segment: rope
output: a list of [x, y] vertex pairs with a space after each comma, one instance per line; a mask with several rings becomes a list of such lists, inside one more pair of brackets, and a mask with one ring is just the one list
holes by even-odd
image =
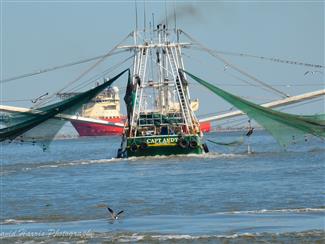
[[108, 52], [104, 55], [94, 64], [88, 68], [78, 76], [78, 77], [71, 81], [65, 86], [54, 93], [45, 100], [45, 99], [36, 106], [38, 107], [47, 103], [58, 93], [60, 93], [68, 87], [78, 81], [82, 78], [97, 66], [101, 63], [107, 58], [112, 55], [112, 54], [118, 47], [121, 43], [122, 43], [132, 35], [132, 32], [131, 32]]
[[[245, 114], [244, 114], [237, 116], [240, 118], [232, 118], [226, 119], [222, 121], [219, 121], [218, 125], [226, 125], [224, 124], [230, 125], [233, 127], [240, 125], [247, 120], [246, 116], [248, 116]], [[279, 111], [281, 111], [292, 108], [298, 107], [304, 105], [313, 103], [318, 102], [324, 99], [322, 98], [319, 98], [308, 101], [300, 102], [299, 104], [295, 104], [287, 105], [286, 107], [280, 108], [279, 107]], [[224, 112], [218, 112], [214, 114], [219, 114]], [[245, 116], [245, 118], [242, 118], [242, 116]], [[226, 109], [225, 111], [227, 111]], [[212, 112], [211, 114], [213, 114]]]
[[240, 53], [233, 52], [219, 51], [215, 50], [213, 51], [219, 54], [229, 55], [243, 57], [247, 57], [260, 59], [275, 62], [289, 64], [316, 68], [325, 68], [325, 66], [324, 65], [316, 64], [304, 63], [304, 62], [288, 60], [285, 59], [273, 58], [263, 56], [259, 56], [250, 54]]
[[[67, 91], [68, 92], [76, 91], [74, 92], [76, 92], [80, 90], [86, 86], [90, 84], [95, 80], [106, 75], [122, 65], [123, 64], [130, 59], [133, 58], [133, 55], [119, 63], [116, 64], [103, 72], [99, 75], [94, 76], [91, 78], [82, 83], [75, 87]], [[35, 98], [27, 98], [25, 99], [2, 99], [1, 102], [13, 102], [30, 101], [34, 99]], [[120, 91], [123, 92], [125, 91], [125, 88], [121, 88]], [[128, 67], [130, 68], [132, 65]]]
[[[84, 59], [74, 62], [72, 62], [65, 64], [52, 67], [38, 70], [38, 71], [28, 73], [12, 77], [3, 79], [4, 80], [0, 80], [0, 83], [5, 83], [16, 80], [37, 75], [48, 72], [73, 66], [97, 60], [104, 57], [106, 55], [102, 55], [94, 57], [85, 59]], [[110, 54], [113, 55], [117, 54], [127, 51], [125, 50], [121, 50]]]
[[241, 69], [232, 64], [228, 61], [215, 52], [215, 51], [204, 46], [193, 38], [188, 34], [182, 30], [180, 30], [181, 32], [182, 33], [194, 43], [201, 47], [201, 49], [207, 52], [212, 56], [218, 59], [225, 64], [230, 67], [242, 74], [246, 76], [265, 87], [284, 98], [286, 97], [290, 97], [290, 95], [283, 92], [279, 90], [274, 88], [266, 83], [253, 76]]
[[1, 99], [1, 102], [17, 102], [26, 101], [30, 101], [34, 98], [29, 98], [31, 99], [13, 99], [15, 100], [7, 99]]
[[[305, 87], [317, 86], [321, 86], [325, 85], [322, 83], [299, 83], [293, 84], [295, 83], [289, 83], [277, 82], [275, 85], [273, 82], [272, 86], [275, 87], [284, 87], [288, 88], [293, 87], [302, 87], [307, 86]], [[243, 82], [247, 84], [227, 83], [215, 83], [213, 84], [224, 86], [229, 86], [238, 87], [251, 86], [255, 87], [258, 86], [254, 84], [237, 76], [232, 74], [228, 72], [225, 72], [225, 74], [230, 76]], [[197, 61], [199, 65], [200, 63], [201, 65], [204, 61], [205, 63], [205, 59], [199, 59], [196, 57], [194, 57], [184, 52], [183, 51], [183, 56], [191, 60]], [[200, 89], [201, 85], [200, 84], [189, 82], [192, 86], [198, 86]], [[266, 88], [264, 87], [260, 87], [261, 89], [266, 90]], [[215, 68], [221, 71], [221, 70], [222, 69]], [[224, 68], [223, 71], [225, 71]]]
[[[239, 80], [249, 85], [249, 86], [256, 87], [258, 86], [249, 81], [243, 79], [235, 75], [231, 74], [227, 72], [226, 74], [229, 75], [229, 76]], [[269, 89], [263, 86], [260, 87], [260, 88], [266, 91], [269, 91]], [[187, 56], [192, 59], [196, 60], [196, 59], [192, 57], [192, 58], [187, 55], [185, 55], [183, 56]], [[203, 61], [199, 62], [202, 63], [202, 62]], [[224, 70], [225, 72], [225, 69]]]
[[317, 98], [312, 100], [301, 102], [297, 104], [286, 105], [288, 106], [281, 108], [278, 109], [281, 111], [282, 111], [289, 108], [294, 108], [299, 107], [303, 105], [309, 104], [321, 101], [324, 101], [324, 99], [322, 96], [321, 98]]
[[68, 90], [67, 91], [67, 92], [78, 91], [90, 84], [95, 80], [99, 79], [99, 78], [104, 76], [118, 68], [126, 62], [132, 58], [133, 58], [133, 55], [118, 63], [110, 67], [101, 73], [96, 75], [92, 77], [80, 84]]

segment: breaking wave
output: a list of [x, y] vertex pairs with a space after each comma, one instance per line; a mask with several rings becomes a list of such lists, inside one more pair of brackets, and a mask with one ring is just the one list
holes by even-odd
[[[193, 216], [196, 217], [205, 216], [224, 215], [234, 215], [263, 214], [267, 214], [288, 213], [325, 213], [325, 206], [320, 206], [322, 207], [312, 208], [300, 208], [278, 209], [270, 209], [250, 210], [234, 211], [218, 212], [206, 214], [199, 215]], [[21, 219], [22, 220], [16, 219], [5, 219], [4, 221], [0, 222], [0, 224], [8, 225], [33, 223], [39, 222], [39, 220], [27, 219], [29, 220]], [[107, 204], [100, 204], [95, 207], [98, 208], [106, 208]], [[177, 219], [178, 215], [173, 215], [173, 219]]]
[[156, 243], [157, 241], [161, 242], [174, 243], [178, 243], [190, 242], [199, 243], [203, 241], [213, 241], [217, 243], [226, 241], [230, 241], [231, 244], [233, 240], [234, 241], [239, 241], [245, 243], [253, 243], [262, 241], [271, 240], [267, 243], [277, 243], [283, 240], [299, 240], [303, 240], [306, 238], [314, 240], [323, 240], [324, 231], [318, 230], [313, 231], [298, 232], [280, 233], [237, 233], [222, 235], [224, 234], [214, 235], [185, 235], [169, 234], [147, 235], [139, 234], [137, 233], [129, 235], [125, 235], [113, 236], [110, 241], [121, 242], [141, 242], [149, 243], [151, 242]]
[[35, 223], [37, 221], [33, 220], [23, 220], [11, 219], [7, 219], [2, 222], [0, 222], [0, 224], [12, 225], [19, 224]]
[[246, 154], [242, 154], [226, 153], [208, 152], [210, 153], [202, 154], [195, 154], [175, 155], [166, 155], [168, 156], [162, 155], [153, 156], [137, 157], [132, 157], [128, 158], [128, 160], [133, 161], [142, 161], [146, 160], [147, 161], [153, 160], [170, 159], [178, 159], [197, 158], [204, 159], [204, 158], [208, 159], [225, 158], [236, 158], [245, 157], [248, 155]]
[[24, 163], [8, 165], [3, 165], [0, 174], [2, 176], [8, 175], [16, 172], [23, 171], [30, 171], [36, 169], [63, 168], [61, 167], [71, 167], [87, 165], [100, 164], [116, 163], [123, 162], [135, 162], [148, 163], [152, 163], [152, 161], [170, 160], [176, 159], [178, 161], [182, 160], [185, 161], [189, 158], [196, 159], [194, 158], [203, 159], [231, 158], [238, 158], [247, 156], [247, 154], [236, 154], [228, 153], [230, 154], [218, 153], [208, 153], [206, 154], [189, 154], [185, 155], [155, 156], [140, 157], [120, 158], [99, 159], [89, 160], [79, 160], [67, 162], [68, 161], [63, 161], [44, 163], [27, 163], [29, 164]]
[[299, 213], [318, 212], [325, 212], [325, 207], [321, 207], [317, 208], [301, 208], [283, 209], [275, 209], [271, 210], [267, 209], [256, 210], [238, 211], [221, 212], [213, 213], [216, 215], [235, 214], [263, 214], [282, 213]]
[[6, 175], [21, 171], [30, 171], [36, 169], [42, 169], [57, 168], [70, 167], [87, 165], [96, 164], [100, 164], [113, 163], [117, 162], [126, 161], [126, 159], [110, 158], [112, 159], [106, 159], [86, 160], [79, 160], [68, 162], [64, 161], [45, 163], [38, 163], [24, 164], [20, 164], [6, 165], [2, 166], [2, 171], [0, 175]]
[[118, 243], [176, 243], [199, 243], [209, 241], [216, 243], [224, 243], [225, 241], [228, 243], [259, 243], [263, 242], [270, 243], [300, 243], [302, 240], [304, 243], [317, 242], [321, 243], [324, 239], [324, 230], [310, 230], [312, 231], [279, 233], [234, 233], [210, 235], [195, 235], [173, 234], [160, 234], [138, 233], [119, 233], [115, 234], [107, 233], [96, 233], [92, 232], [84, 233], [74, 233], [69, 236], [67, 231], [61, 234], [58, 232], [49, 233], [48, 237], [45, 235], [39, 236], [35, 235], [31, 237], [18, 235], [17, 236], [13, 235], [8, 236], [4, 235], [0, 236], [3, 243], [20, 243], [26, 241], [29, 243], [54, 243], [66, 241], [71, 242], [79, 242], [84, 243], [90, 241], [93, 243], [107, 242]]

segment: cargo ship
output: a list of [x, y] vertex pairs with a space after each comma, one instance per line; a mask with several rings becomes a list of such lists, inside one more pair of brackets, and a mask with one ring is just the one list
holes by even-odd
[[[109, 122], [116, 123], [125, 123], [126, 117], [121, 114], [120, 109], [120, 102], [119, 91], [118, 87], [109, 87], [93, 99], [88, 103], [84, 105], [80, 111], [78, 111], [77, 115], [84, 117], [104, 120]], [[123, 128], [119, 127], [77, 121], [71, 121], [71, 123], [76, 130], [80, 136], [98, 136], [121, 135], [123, 132]], [[71, 93], [62, 93], [57, 95], [62, 99], [65, 99], [72, 96], [77, 94]]]

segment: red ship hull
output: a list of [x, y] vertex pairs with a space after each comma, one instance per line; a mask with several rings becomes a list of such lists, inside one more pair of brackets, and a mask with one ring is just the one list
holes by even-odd
[[[123, 128], [111, 126], [101, 125], [92, 123], [76, 122], [71, 121], [72, 124], [77, 131], [80, 137], [81, 136], [102, 136], [117, 135], [121, 135], [123, 132]], [[200, 125], [201, 130], [204, 134], [211, 131], [211, 123], [209, 122], [201, 122]], [[125, 122], [125, 118], [121, 117], [120, 118], [102, 119], [104, 120], [115, 123], [123, 123]]]
[[[96, 124], [92, 123], [76, 122], [71, 121], [72, 124], [77, 131], [80, 137], [81, 136], [103, 136], [116, 135], [120, 135], [122, 134], [124, 129], [119, 127], [109, 126]], [[119, 118], [102, 119], [104, 120], [115, 123], [124, 123], [125, 119], [126, 118], [121, 117]]]
[[207, 133], [211, 131], [212, 128], [211, 123], [212, 122], [207, 121], [209, 122], [200, 122], [200, 128], [203, 133]]

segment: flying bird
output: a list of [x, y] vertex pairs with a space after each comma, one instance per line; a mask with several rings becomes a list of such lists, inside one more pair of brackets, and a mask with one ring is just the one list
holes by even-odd
[[319, 71], [315, 70], [317, 71], [306, 71], [304, 74], [305, 77], [308, 73], [309, 74], [313, 75], [317, 73], [323, 74], [321, 73], [323, 72]]
[[107, 208], [110, 213], [111, 217], [113, 220], [117, 220], [119, 215], [123, 213], [124, 211], [123, 210], [119, 212], [116, 214], [111, 208], [107, 207]]
[[36, 102], [41, 100], [50, 93], [48, 93], [48, 92], [40, 96], [35, 99], [32, 99], [31, 101], [32, 103], [36, 103]]

